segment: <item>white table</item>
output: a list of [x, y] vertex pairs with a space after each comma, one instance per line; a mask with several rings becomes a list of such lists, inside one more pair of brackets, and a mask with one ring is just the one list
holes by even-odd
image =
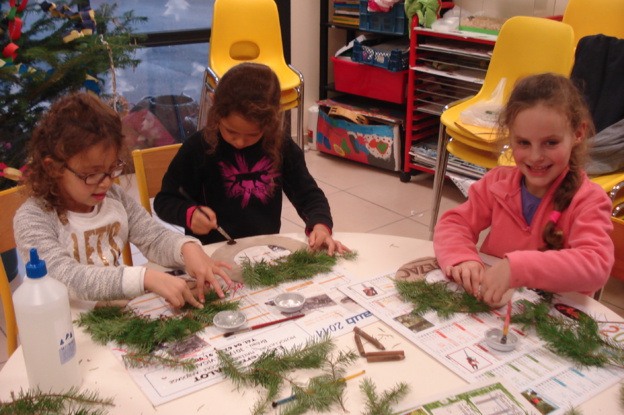
[[[98, 392], [100, 396], [113, 398], [116, 406], [107, 410], [109, 414], [175, 414], [182, 413], [205, 414], [248, 414], [250, 406], [259, 398], [257, 392], [250, 389], [236, 391], [232, 383], [228, 380], [157, 407], [153, 406], [129, 375], [121, 362], [117, 360], [106, 346], [96, 344], [80, 329], [76, 329], [77, 349], [83, 377], [82, 388]], [[408, 401], [426, 397], [466, 385], [465, 381], [380, 321], [367, 326], [366, 331], [374, 332], [381, 328], [394, 336], [392, 340], [384, 340], [384, 343], [392, 344], [392, 348], [404, 350], [406, 357], [403, 361], [368, 364], [363, 358], [349, 368], [350, 374], [366, 369], [366, 375], [374, 380], [379, 393], [401, 382], [409, 383], [411, 391]], [[425, 256], [433, 256], [433, 247], [430, 241], [395, 236], [353, 233], [337, 233], [334, 237], [359, 253], [357, 261], [341, 261], [340, 265], [354, 277], [364, 279], [396, 269], [411, 260]], [[9, 400], [10, 392], [28, 388], [28, 384], [21, 346], [10, 358], [0, 373], [0, 400]], [[619, 405], [619, 387], [615, 385], [579, 407], [586, 414], [620, 414], [624, 412]], [[347, 408], [352, 414], [362, 413], [365, 399], [359, 389], [360, 378], [347, 382], [346, 396]], [[619, 316], [589, 297], [577, 294], [570, 294], [577, 301], [612, 320], [621, 321]], [[352, 333], [335, 339], [339, 348], [355, 350]], [[208, 253], [212, 252], [223, 243], [205, 246]], [[302, 234], [288, 234], [294, 239], [305, 240]]]

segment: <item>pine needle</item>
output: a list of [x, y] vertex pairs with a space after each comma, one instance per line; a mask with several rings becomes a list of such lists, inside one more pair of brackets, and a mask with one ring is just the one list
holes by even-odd
[[[234, 359], [227, 353], [217, 349], [221, 372], [239, 388], [244, 386], [249, 387], [261, 387], [265, 389], [265, 394], [253, 405], [252, 414], [263, 414], [268, 412], [272, 400], [278, 395], [284, 384], [289, 384], [291, 388], [291, 395], [296, 396], [293, 400], [280, 406], [280, 415], [291, 415], [302, 414], [312, 410], [319, 412], [330, 412], [334, 407], [343, 405], [343, 394], [345, 387], [345, 382], [339, 380], [346, 374], [346, 367], [358, 359], [358, 355], [353, 352], [341, 352], [335, 357], [329, 354], [336, 347], [329, 336], [319, 339], [309, 339], [304, 345], [296, 345], [289, 349], [274, 349], [265, 351], [253, 363], [247, 367]], [[323, 369], [323, 374], [310, 379], [307, 384], [300, 384], [288, 378], [293, 370]]]
[[440, 281], [429, 283], [424, 280], [414, 281], [403, 281], [395, 280], [396, 289], [403, 300], [412, 303], [414, 307], [412, 313], [418, 315], [422, 315], [429, 311], [436, 311], [439, 317], [446, 320], [456, 313], [467, 313], [474, 314], [482, 312], [489, 312], [490, 308], [485, 302], [478, 300], [473, 296], [464, 291], [456, 292], [449, 290], [448, 283], [444, 281]]
[[11, 401], [0, 401], [0, 415], [55, 414], [70, 414], [97, 415], [105, 413], [104, 407], [108, 407], [115, 406], [111, 398], [101, 399], [96, 392], [84, 391], [80, 393], [78, 388], [71, 388], [67, 392], [59, 393], [44, 393], [38, 389], [33, 389], [25, 391], [21, 390], [16, 397], [14, 392], [11, 392]]
[[142, 367], [150, 365], [163, 365], [167, 367], [181, 367], [187, 370], [193, 370], [196, 366], [189, 360], [183, 360], [153, 355], [152, 358], [147, 357], [162, 344], [183, 340], [204, 329], [206, 325], [212, 324], [213, 316], [220, 311], [237, 309], [239, 302], [213, 301], [219, 297], [215, 294], [209, 293], [206, 298], [204, 308], [200, 309], [187, 305], [182, 309], [184, 314], [180, 317], [152, 319], [146, 316], [141, 316], [132, 310], [118, 307], [102, 307], [82, 314], [75, 322], [79, 327], [83, 327], [96, 343], [105, 344], [112, 341], [125, 346], [128, 354], [124, 357], [124, 362], [132, 367]]
[[383, 392], [381, 396], [377, 395], [376, 386], [369, 378], [365, 378], [360, 384], [360, 390], [363, 392], [367, 399], [366, 406], [368, 411], [363, 415], [390, 415], [394, 413], [392, 410], [392, 404], [395, 404], [405, 397], [409, 391], [409, 386], [404, 383], [399, 383], [389, 390]]
[[242, 277], [246, 285], [250, 288], [254, 288], [268, 286], [275, 286], [285, 282], [310, 279], [319, 274], [330, 272], [340, 257], [351, 261], [357, 257], [357, 252], [346, 252], [339, 256], [329, 256], [326, 251], [309, 251], [305, 248], [294, 252], [290, 255], [285, 257], [279, 258], [270, 263], [263, 261], [253, 264], [249, 261], [242, 263]]

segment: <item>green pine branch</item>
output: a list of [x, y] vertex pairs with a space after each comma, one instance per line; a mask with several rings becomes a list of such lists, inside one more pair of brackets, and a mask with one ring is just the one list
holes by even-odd
[[368, 378], [365, 378], [360, 384], [360, 389], [365, 395], [367, 399], [366, 405], [367, 409], [366, 415], [393, 415], [392, 405], [395, 404], [406, 396], [409, 391], [409, 386], [403, 382], [396, 385], [389, 390], [384, 391], [381, 395], [378, 395], [375, 384]]
[[181, 367], [191, 371], [195, 366], [191, 366], [191, 361], [180, 360], [156, 355], [149, 357], [160, 345], [182, 340], [202, 330], [208, 325], [212, 324], [212, 320], [218, 312], [226, 310], [234, 310], [238, 308], [239, 301], [227, 302], [221, 301], [215, 291], [206, 294], [206, 302], [201, 310], [187, 304], [182, 309], [182, 316], [167, 318], [152, 319], [146, 316], [141, 316], [132, 310], [118, 307], [102, 307], [82, 314], [75, 322], [79, 327], [83, 327], [96, 343], [105, 344], [112, 341], [125, 346], [128, 353], [124, 359], [126, 363], [134, 367], [159, 364], [169, 367]]
[[60, 414], [71, 415], [69, 414], [96, 415], [105, 414], [105, 407], [110, 407], [115, 406], [111, 398], [104, 399], [99, 397], [97, 393], [88, 391], [79, 392], [77, 388], [71, 388], [67, 392], [61, 393], [44, 393], [38, 389], [34, 389], [25, 391], [21, 390], [17, 395], [11, 391], [11, 401], [0, 401], [0, 415]]
[[436, 311], [439, 317], [443, 319], [447, 319], [456, 313], [467, 313], [474, 314], [482, 312], [489, 312], [490, 308], [485, 302], [478, 300], [474, 296], [469, 294], [462, 290], [456, 292], [450, 290], [446, 281], [440, 281], [429, 283], [424, 280], [414, 281], [403, 281], [395, 280], [395, 286], [399, 294], [404, 301], [412, 303], [414, 307], [413, 314], [418, 315], [422, 315], [429, 311]]
[[[270, 407], [274, 406], [272, 402], [282, 389], [284, 385], [290, 385], [291, 394], [296, 398], [280, 406], [280, 413], [290, 415], [301, 414], [311, 410], [322, 412], [329, 412], [336, 406], [341, 406], [344, 410], [343, 397], [345, 382], [340, 380], [346, 372], [346, 368], [360, 357], [354, 352], [340, 352], [335, 358], [331, 353], [335, 346], [330, 337], [326, 337], [319, 339], [309, 339], [304, 345], [296, 345], [289, 349], [280, 348], [265, 351], [253, 362], [247, 367], [224, 351], [216, 350], [220, 361], [220, 369], [224, 376], [232, 381], [237, 388], [248, 387], [262, 387], [266, 393], [253, 405], [252, 414], [263, 414], [268, 412]], [[324, 373], [312, 378], [305, 384], [301, 384], [291, 379], [289, 374], [296, 369], [321, 369]]]
[[357, 252], [346, 252], [341, 255], [329, 256], [326, 251], [309, 251], [305, 248], [294, 252], [290, 255], [277, 259], [270, 263], [265, 261], [253, 264], [247, 261], [242, 264], [242, 277], [246, 285], [250, 288], [254, 288], [268, 286], [275, 286], [285, 282], [310, 279], [319, 274], [330, 272], [337, 262], [339, 257], [350, 260], [357, 258]]

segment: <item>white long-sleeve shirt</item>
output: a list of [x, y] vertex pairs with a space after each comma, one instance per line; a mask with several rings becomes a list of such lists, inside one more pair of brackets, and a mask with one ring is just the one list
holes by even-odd
[[200, 243], [196, 238], [186, 236], [166, 228], [152, 218], [140, 204], [130, 197], [118, 185], [113, 185], [106, 197], [90, 214], [67, 213], [68, 224], [63, 225], [55, 212], [45, 210], [41, 200], [31, 197], [19, 208], [14, 219], [14, 228], [17, 247], [25, 262], [29, 261], [29, 250], [36, 247], [40, 258], [46, 262], [48, 274], [67, 285], [71, 299], [98, 301], [132, 298], [145, 293], [143, 282], [145, 268], [141, 266], [126, 267], [121, 262], [121, 251], [128, 240], [136, 246], [148, 260], [166, 267], [177, 268], [185, 267], [181, 251], [182, 245], [188, 242]]

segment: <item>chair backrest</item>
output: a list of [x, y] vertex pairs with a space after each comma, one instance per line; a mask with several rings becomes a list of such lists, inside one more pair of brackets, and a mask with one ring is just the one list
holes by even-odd
[[612, 217], [612, 221], [614, 226], [614, 229], [611, 235], [613, 241], [615, 246], [615, 262], [610, 276], [624, 281], [624, 220], [620, 219], [621, 218]]
[[210, 44], [209, 65], [220, 79], [231, 67], [243, 62], [254, 62], [264, 64], [272, 68], [279, 78], [282, 91], [298, 87], [301, 82], [299, 76], [288, 67], [284, 57], [279, 15], [275, 0], [216, 0], [214, 5]]
[[483, 86], [473, 100], [489, 100], [502, 77], [506, 79], [502, 102], [506, 102], [517, 80], [529, 75], [547, 72], [551, 72], [569, 76], [574, 62], [574, 34], [570, 26], [557, 21], [543, 18], [523, 16], [516, 16], [507, 20], [502, 27], [495, 44]]
[[[27, 195], [23, 186], [19, 186], [4, 191], [0, 191], [0, 206], [2, 206], [2, 214], [0, 217], [0, 252], [4, 252], [16, 248], [13, 226], [13, 219], [17, 210], [26, 199]], [[8, 357], [14, 352], [17, 346], [17, 327], [11, 291], [7, 275], [1, 257], [0, 259], [0, 298], [2, 302], [6, 325], [7, 343]]]
[[182, 144], [174, 144], [172, 145], [164, 146], [141, 150], [137, 149], [132, 152], [140, 201], [144, 208], [151, 214], [150, 198], [155, 196], [160, 191], [162, 184], [162, 180], [166, 172], [171, 161], [177, 153]]
[[581, 38], [592, 35], [602, 34], [619, 38], [624, 38], [624, 0], [569, 0], [563, 15], [563, 22], [571, 26], [574, 31], [574, 44], [576, 45]]

